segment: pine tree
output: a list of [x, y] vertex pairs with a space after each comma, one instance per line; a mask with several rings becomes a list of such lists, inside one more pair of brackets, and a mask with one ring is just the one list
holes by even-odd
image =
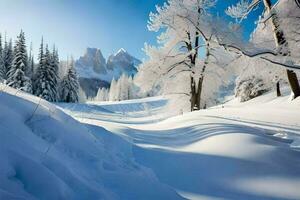
[[104, 101], [109, 101], [109, 91], [106, 87], [105, 89], [104, 94]]
[[57, 50], [53, 46], [53, 51], [51, 55], [50, 56], [49, 74], [51, 75], [50, 79], [50, 83], [52, 95], [53, 97], [52, 101], [58, 101], [59, 97], [58, 87], [59, 79], [58, 72], [59, 74], [59, 59]]
[[45, 73], [44, 56], [44, 44], [43, 39], [42, 37], [39, 50], [38, 59], [39, 60], [37, 68], [33, 78], [33, 93], [37, 96], [42, 97], [42, 85], [41, 85], [44, 81]]
[[1, 81], [5, 78], [5, 74], [4, 76], [5, 73], [4, 68], [3, 53], [2, 40], [1, 33], [0, 36], [0, 81]]
[[74, 103], [78, 102], [79, 98], [78, 94], [79, 92], [79, 84], [77, 75], [76, 71], [74, 67], [74, 63], [72, 60], [71, 65], [67, 73], [63, 78], [61, 84], [61, 100], [64, 102], [70, 103]]
[[23, 90], [24, 91], [31, 93], [32, 91], [32, 87], [30, 78], [26, 76], [26, 73], [28, 61], [26, 47], [25, 40], [25, 36], [23, 31], [22, 30], [20, 34], [17, 38], [17, 40], [14, 49], [14, 58], [13, 63], [9, 71], [8, 72], [8, 77], [7, 81], [8, 85], [14, 88]]
[[99, 101], [108, 101], [108, 89], [104, 88], [99, 88], [97, 93], [96, 100]]
[[26, 71], [26, 75], [33, 81], [34, 69], [34, 59], [32, 53], [32, 43], [30, 46], [30, 50], [28, 58], [27, 65], [28, 66]]
[[3, 79], [7, 80], [8, 78], [9, 72], [11, 68], [13, 60], [13, 56], [12, 41], [10, 40], [8, 44], [5, 37], [5, 42], [3, 52], [3, 64], [2, 73]]
[[58, 99], [58, 56], [56, 52], [52, 53], [53, 54], [50, 53], [47, 44], [44, 52], [43, 44], [43, 40], [42, 40], [40, 49], [39, 58], [39, 66], [38, 66], [35, 78], [35, 84], [34, 82], [35, 88], [35, 95], [40, 97], [48, 101], [52, 102], [56, 102]]
[[134, 85], [133, 78], [134, 77], [130, 76], [128, 78], [128, 98], [130, 99], [134, 99], [135, 98], [134, 93]]
[[115, 89], [114, 100], [115, 101], [120, 101], [121, 86], [121, 79], [119, 78], [116, 83]]
[[32, 54], [30, 61], [30, 65], [29, 63], [32, 74], [31, 78], [33, 83], [34, 79], [35, 67], [34, 59], [34, 56]]
[[116, 85], [117, 84], [114, 78], [113, 78], [111, 82], [109, 93], [109, 101], [115, 101]]

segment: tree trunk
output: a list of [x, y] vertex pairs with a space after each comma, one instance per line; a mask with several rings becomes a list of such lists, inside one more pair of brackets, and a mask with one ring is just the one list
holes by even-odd
[[208, 64], [208, 62], [210, 54], [210, 43], [208, 42], [206, 42], [206, 55], [203, 68], [202, 69], [199, 80], [198, 81], [197, 96], [196, 100], [196, 104], [199, 110], [201, 109], [201, 99], [202, 91], [203, 87], [204, 75], [206, 68], [206, 67]]
[[[278, 17], [276, 12], [274, 11], [273, 11], [271, 19], [273, 32], [274, 32], [274, 37], [276, 45], [279, 49], [281, 55], [286, 56], [290, 56], [290, 52], [288, 47], [288, 43], [286, 40], [283, 30], [281, 30]], [[294, 95], [294, 98], [297, 98], [299, 95], [300, 97], [300, 87], [296, 73], [294, 71], [287, 69], [287, 73], [289, 84]], [[270, 14], [272, 5], [271, 0], [263, 0], [264, 4], [268, 14]]]
[[293, 97], [294, 99], [300, 96], [300, 88], [297, 76], [295, 72], [291, 70], [287, 70], [287, 74], [290, 85], [292, 91], [294, 96]]
[[202, 90], [203, 80], [203, 76], [201, 76], [198, 81], [198, 86], [196, 96], [197, 94], [196, 99], [196, 105], [199, 111], [201, 108], [201, 98]]
[[276, 85], [277, 97], [280, 97], [281, 96], [280, 85], [280, 81], [277, 81]]
[[190, 98], [191, 106], [191, 111], [192, 113], [195, 109], [196, 105], [196, 96], [197, 98], [196, 93], [196, 86], [194, 78], [191, 76], [191, 84], [190, 82], [191, 86], [190, 84], [191, 88], [191, 92], [190, 96], [191, 100]]

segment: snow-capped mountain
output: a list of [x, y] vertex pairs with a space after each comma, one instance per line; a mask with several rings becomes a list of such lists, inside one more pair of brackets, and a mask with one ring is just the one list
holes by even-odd
[[131, 55], [125, 50], [122, 48], [114, 54], [110, 55], [107, 62], [102, 53], [100, 49], [94, 48], [87, 48], [85, 54], [81, 57], [75, 62], [75, 66], [78, 74], [81, 87], [86, 92], [87, 96], [92, 97], [96, 96], [97, 90], [101, 87], [108, 87], [110, 83], [113, 78], [118, 79], [122, 74], [133, 75], [137, 74], [137, 68], [141, 63], [141, 61]]
[[115, 54], [110, 56], [109, 57], [107, 63], [107, 69], [115, 72], [120, 74], [125, 73], [128, 75], [134, 75], [137, 71], [137, 67], [140, 63], [141, 65], [141, 61], [130, 55], [127, 51], [122, 48]]
[[91, 70], [95, 72], [95, 73], [106, 74], [106, 61], [102, 54], [101, 50], [100, 49], [92, 48], [87, 48], [85, 53], [84, 56], [80, 57], [79, 60], [76, 61], [76, 65], [75, 63], [77, 69], [83, 69], [79, 71]]
[[141, 61], [132, 56], [125, 50], [121, 49], [116, 53], [110, 56], [109, 57], [107, 63], [100, 49], [94, 48], [87, 48], [85, 54], [76, 61], [75, 64], [79, 77], [84, 78], [89, 78], [96, 79], [108, 82], [111, 82], [112, 78], [118, 79], [121, 75], [121, 74], [125, 73], [128, 75], [133, 75], [137, 72], [137, 68]]

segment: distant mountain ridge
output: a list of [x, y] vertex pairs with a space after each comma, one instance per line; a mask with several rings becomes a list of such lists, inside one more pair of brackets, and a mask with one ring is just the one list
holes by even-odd
[[114, 54], [110, 55], [106, 61], [100, 49], [96, 48], [87, 48], [84, 55], [79, 58], [79, 59], [75, 61], [75, 67], [77, 71], [79, 78], [80, 84], [83, 90], [86, 92], [87, 96], [92, 97], [96, 96], [97, 91], [99, 87], [108, 87], [110, 83], [113, 78], [118, 79], [122, 74], [133, 75], [137, 74], [137, 69], [141, 62], [140, 60], [136, 58], [129, 54], [126, 50], [122, 48]]
[[75, 66], [77, 70], [79, 77], [84, 78], [89, 78], [98, 79], [104, 81], [111, 82], [112, 78], [118, 79], [121, 75], [121, 74], [125, 73], [128, 75], [133, 75], [137, 72], [137, 68], [141, 61], [131, 55], [125, 50], [122, 48], [115, 54], [109, 56], [107, 62], [102, 53], [100, 49], [96, 48], [87, 48], [85, 54], [78, 59], [75, 63]]

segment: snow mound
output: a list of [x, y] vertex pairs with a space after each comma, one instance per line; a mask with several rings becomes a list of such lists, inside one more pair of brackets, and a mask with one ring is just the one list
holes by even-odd
[[0, 127], [0, 199], [43, 199], [47, 200], [64, 199], [180, 199], [180, 196], [169, 187], [159, 182], [153, 173], [135, 162], [132, 155], [132, 145], [99, 126], [83, 125], [53, 105], [43, 100], [0, 84], [1, 89], [0, 96], [0, 116], [1, 120]]
[[[161, 114], [165, 115], [166, 109], [170, 109], [168, 113], [173, 113], [168, 103], [162, 104], [164, 100], [168, 102], [165, 98], [160, 97], [118, 102], [111, 102], [92, 104], [99, 112], [95, 113], [85, 112], [83, 107], [75, 105], [68, 111], [82, 122], [96, 126], [103, 126], [108, 130], [133, 144], [132, 151], [136, 162], [151, 169], [160, 181], [171, 187], [184, 198], [197, 200], [208, 199], [249, 199], [253, 200], [270, 199], [300, 199], [300, 153], [299, 149], [300, 139], [299, 109], [300, 99], [290, 100], [289, 89], [282, 89], [283, 96], [278, 98], [275, 92], [269, 92], [241, 104], [238, 98], [222, 105], [191, 113], [169, 118], [161, 118]], [[136, 105], [143, 107], [143, 105], [155, 102], [159, 104], [148, 109], [135, 110]], [[99, 111], [105, 108], [111, 112]], [[123, 109], [124, 113], [119, 111]]]

